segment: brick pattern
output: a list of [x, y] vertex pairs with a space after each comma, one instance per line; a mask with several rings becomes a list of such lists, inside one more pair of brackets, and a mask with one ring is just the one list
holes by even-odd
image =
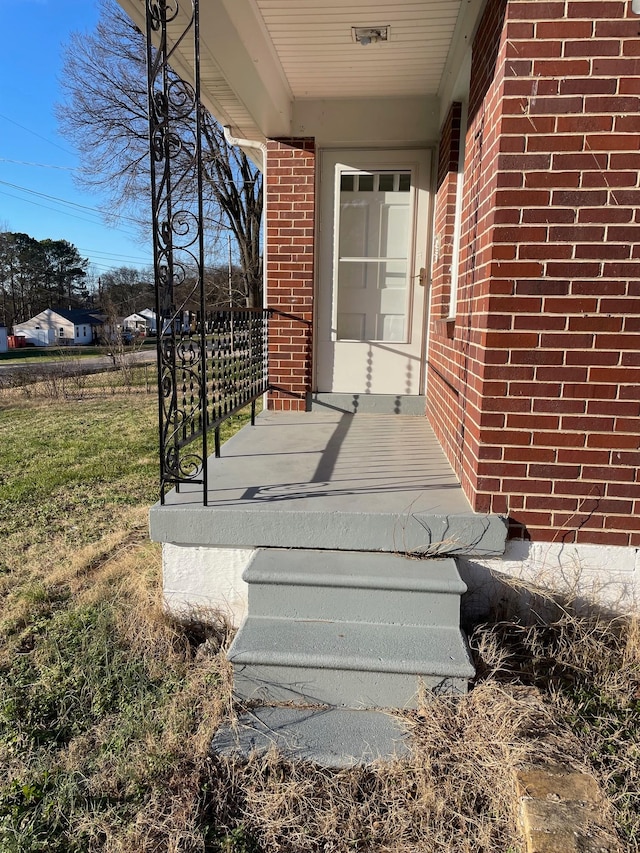
[[461, 114], [462, 104], [453, 103], [442, 129], [439, 148], [436, 199], [436, 217], [434, 227], [437, 250], [432, 267], [432, 309], [439, 318], [448, 316], [451, 279], [451, 271], [455, 218], [455, 208], [460, 146]]
[[464, 215], [458, 315], [450, 338], [433, 324], [429, 374], [432, 422], [441, 439], [448, 427], [443, 413], [456, 395], [461, 415], [456, 452], [446, 447], [475, 510], [508, 513], [514, 535], [540, 540], [640, 546], [640, 182], [640, 23], [624, 2], [542, 2], [530, 0], [490, 0], [475, 41], [465, 171]]
[[268, 140], [267, 145], [266, 227], [265, 231], [267, 307], [274, 309], [269, 330], [269, 377], [272, 390], [268, 395], [268, 409], [284, 411], [305, 411], [307, 393], [311, 388], [311, 370], [313, 315], [315, 194], [315, 146], [313, 138]]
[[462, 415], [460, 405], [459, 382], [455, 381], [460, 372], [456, 353], [449, 344], [447, 319], [450, 303], [454, 232], [456, 213], [456, 197], [460, 148], [461, 104], [453, 103], [442, 128], [439, 147], [434, 222], [435, 246], [431, 278], [430, 361], [432, 372], [429, 381], [438, 385], [440, 393], [431, 395], [431, 407], [437, 407], [438, 436], [457, 472], [461, 476], [460, 426]]
[[[432, 306], [428, 366], [428, 417], [472, 505], [476, 509], [478, 486], [478, 463], [484, 451], [480, 445], [481, 411], [483, 390], [481, 335], [488, 323], [487, 306], [491, 276], [490, 236], [493, 219], [494, 176], [491, 167], [496, 158], [500, 112], [500, 63], [504, 62], [503, 22], [506, 0], [489, 0], [474, 42], [465, 153], [457, 306], [455, 325], [442, 320], [441, 308]], [[439, 220], [444, 199], [439, 190], [436, 200], [435, 219]], [[445, 124], [440, 147], [441, 152], [446, 139]]]

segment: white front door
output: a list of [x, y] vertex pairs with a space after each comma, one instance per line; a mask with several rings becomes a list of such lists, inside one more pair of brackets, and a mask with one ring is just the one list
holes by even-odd
[[425, 275], [419, 274], [426, 266], [430, 151], [324, 151], [321, 157], [319, 286], [318, 291], [316, 381], [317, 391], [381, 394], [421, 394], [424, 390]]

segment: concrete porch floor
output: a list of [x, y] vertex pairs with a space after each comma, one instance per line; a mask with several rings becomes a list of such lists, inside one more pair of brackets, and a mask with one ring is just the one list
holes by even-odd
[[151, 537], [157, 541], [186, 545], [244, 548], [266, 547], [382, 551], [428, 555], [456, 555], [494, 556], [503, 553], [506, 534], [505, 518], [475, 514], [425, 417], [334, 412], [286, 413], [265, 411], [257, 418], [255, 427], [246, 426], [222, 446], [222, 459], [209, 458], [208, 506], [202, 506], [202, 486], [181, 486], [180, 493], [170, 491], [163, 506], [156, 504], [150, 512]]

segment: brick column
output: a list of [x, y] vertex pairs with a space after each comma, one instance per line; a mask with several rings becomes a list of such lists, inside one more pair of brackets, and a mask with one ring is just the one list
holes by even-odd
[[638, 19], [627, 15], [629, 5], [621, 2], [559, 2], [533, 3], [509, 0], [505, 25], [506, 56], [495, 201], [498, 220], [492, 234], [494, 275], [489, 308], [495, 323], [484, 339], [485, 379], [500, 389], [483, 405], [496, 421], [481, 432], [482, 441], [495, 458], [481, 464], [483, 503], [510, 512], [514, 534], [536, 539], [614, 545], [640, 545], [640, 389], [640, 244], [639, 225], [640, 109]]
[[266, 306], [274, 310], [269, 329], [270, 383], [274, 390], [268, 394], [268, 408], [283, 411], [305, 411], [306, 395], [311, 390], [315, 231], [315, 146], [313, 138], [268, 140], [267, 148], [266, 217], [265, 240], [266, 268]]

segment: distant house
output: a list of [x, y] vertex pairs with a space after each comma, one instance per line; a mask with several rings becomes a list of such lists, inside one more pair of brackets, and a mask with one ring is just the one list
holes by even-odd
[[147, 323], [149, 334], [156, 334], [157, 329], [156, 322], [156, 313], [151, 309], [145, 308], [138, 313], [143, 317], [144, 317]]
[[[156, 313], [151, 309], [145, 308], [136, 314], [132, 315], [123, 321], [124, 324], [133, 317], [143, 317], [147, 324], [147, 330], [149, 334], [155, 335], [157, 331]], [[189, 330], [190, 316], [188, 311], [184, 310], [174, 317], [173, 323], [176, 332]], [[169, 325], [167, 322], [165, 332]]]
[[89, 345], [96, 341], [104, 321], [100, 313], [79, 309], [48, 308], [23, 323], [14, 325], [14, 335], [26, 338], [27, 342], [37, 346], [50, 346], [54, 345], [69, 346]]
[[155, 332], [155, 314], [152, 319], [148, 315], [154, 313], [144, 308], [144, 312], [134, 313], [124, 318], [122, 322], [123, 329], [134, 333], [151, 333]]

